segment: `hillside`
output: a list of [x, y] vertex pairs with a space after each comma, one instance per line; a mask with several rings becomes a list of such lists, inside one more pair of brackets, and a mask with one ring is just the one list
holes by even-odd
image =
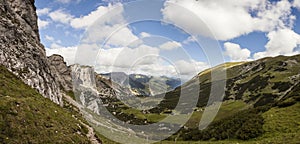
[[82, 122], [84, 121], [79, 114], [73, 107], [66, 103], [63, 108], [49, 100], [41, 96], [37, 91], [26, 85], [18, 78], [1, 65], [0, 68], [0, 137], [0, 142], [3, 143], [91, 143], [87, 137], [88, 130]]
[[[290, 57], [280, 56], [272, 58], [266, 58], [251, 62], [235, 64], [226, 64], [213, 68], [215, 73], [223, 72], [227, 72], [227, 79], [222, 79], [216, 78], [216, 84], [220, 81], [226, 81], [226, 87], [224, 101], [213, 123], [204, 130], [200, 132], [197, 128], [200, 119], [203, 112], [197, 110], [193, 115], [188, 124], [185, 124], [190, 128], [184, 129], [179, 133], [179, 137], [186, 141], [191, 140], [212, 140], [236, 139], [247, 140], [262, 137], [270, 139], [274, 142], [278, 139], [288, 136], [285, 140], [290, 141], [300, 141], [294, 135], [300, 130], [288, 131], [294, 127], [298, 127], [299, 123], [294, 125], [286, 125], [290, 121], [299, 121], [299, 117], [289, 111], [291, 109], [296, 109], [300, 110], [298, 106], [300, 98], [299, 92], [300, 88], [299, 82], [300, 82], [299, 74], [300, 68], [300, 55]], [[160, 105], [160, 107], [153, 111], [158, 112], [165, 111], [165, 109], [173, 109], [177, 103], [180, 90], [184, 92], [187, 88], [191, 89], [196, 88], [194, 85], [199, 79], [201, 87], [197, 107], [202, 110], [206, 106], [211, 86], [211, 70], [207, 70], [174, 91], [167, 94], [166, 98]], [[286, 114], [287, 116], [281, 119], [279, 115], [273, 112], [276, 110]], [[278, 127], [285, 127], [279, 130]], [[282, 122], [285, 125], [281, 126]]]
[[[228, 67], [226, 65], [220, 65], [213, 69], [215, 73], [219, 73], [226, 72], [227, 76], [226, 79], [214, 78], [216, 83], [224, 81], [226, 82], [226, 87], [224, 100], [240, 100], [248, 104], [254, 105], [254, 107], [270, 104], [274, 102], [281, 101], [297, 95], [299, 91], [300, 73], [299, 75], [300, 67], [300, 55], [290, 57], [280, 56], [272, 58], [266, 58], [259, 60], [236, 65]], [[197, 84], [201, 86], [199, 96], [200, 96], [198, 102], [197, 106], [200, 107], [206, 106], [210, 92], [211, 84], [211, 70], [206, 70], [206, 72], [199, 73], [199, 75], [186, 83], [181, 87], [176, 88], [175, 90], [171, 92], [166, 94], [166, 97], [163, 103], [168, 103], [168, 108], [172, 109], [176, 104], [178, 100], [180, 91], [186, 91], [186, 89], [190, 89], [191, 93], [196, 90], [192, 90], [198, 88]], [[166, 108], [166, 106], [161, 105], [161, 108]]]

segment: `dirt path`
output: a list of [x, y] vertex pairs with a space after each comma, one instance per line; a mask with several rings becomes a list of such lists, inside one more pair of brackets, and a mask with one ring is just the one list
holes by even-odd
[[[86, 136], [88, 137], [92, 144], [103, 144], [100, 142], [102, 141], [98, 139], [95, 135], [94, 129], [90, 126], [86, 124], [79, 120], [80, 123], [88, 129], [88, 132]], [[83, 108], [82, 107], [82, 105], [81, 105], [71, 98], [71, 97], [64, 94], [63, 95], [66, 101], [79, 109]]]
[[101, 144], [101, 142], [95, 135], [94, 129], [88, 125], [82, 122], [80, 123], [87, 128], [88, 128], [88, 132], [87, 136], [91, 142], [93, 144]]

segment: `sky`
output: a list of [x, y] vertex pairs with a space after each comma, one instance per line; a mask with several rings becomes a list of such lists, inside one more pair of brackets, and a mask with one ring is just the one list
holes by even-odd
[[115, 71], [122, 71], [128, 73], [137, 73], [151, 75], [162, 75], [187, 79], [207, 68], [226, 62], [243, 61], [249, 61], [271, 56], [300, 54], [300, 0], [203, 0], [96, 0], [36, 0], [35, 4], [37, 8], [38, 22], [41, 40], [45, 46], [47, 55], [59, 54], [64, 57], [68, 65], [77, 64], [94, 66], [97, 73], [105, 73]]

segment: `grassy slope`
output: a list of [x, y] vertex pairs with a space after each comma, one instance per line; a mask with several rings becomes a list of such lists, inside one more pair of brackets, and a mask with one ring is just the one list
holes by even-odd
[[[247, 141], [230, 140], [220, 141], [179, 141], [176, 143], [181, 144], [215, 144], [228, 144], [235, 143], [256, 144], [277, 144], [288, 143], [292, 144], [296, 143], [300, 143], [300, 136], [299, 138], [300, 132], [300, 103], [297, 103], [293, 105], [288, 107], [282, 108], [275, 107], [264, 113], [263, 112], [264, 123], [263, 128], [265, 132], [262, 136], [258, 137], [258, 138]], [[175, 142], [173, 141], [164, 141], [160, 143], [166, 144], [170, 144]]]
[[26, 85], [24, 83], [2, 66], [0, 66], [0, 143], [90, 143], [86, 136], [87, 130], [84, 126], [81, 125], [79, 121], [72, 117], [71, 111], [66, 108], [62, 108], [54, 103], [47, 99], [42, 97], [38, 92]]
[[[284, 84], [287, 83], [289, 88], [293, 84], [289, 81], [289, 77], [299, 74], [299, 63], [300, 55], [296, 55], [298, 56], [286, 57], [281, 56], [273, 58], [267, 58], [260, 60], [261, 64], [256, 67], [252, 68], [251, 71], [244, 71], [244, 66], [248, 66], [255, 65], [256, 62], [242, 63], [242, 65], [237, 64], [237, 66], [229, 68], [227, 72], [227, 79], [233, 79], [233, 82], [241, 85], [234, 85], [240, 87], [244, 87], [249, 90], [241, 93], [243, 97], [247, 96], [252, 85], [259, 91], [251, 91], [253, 92], [251, 97], [257, 95], [258, 97], [260, 93], [284, 95], [283, 94], [284, 91], [288, 90]], [[295, 136], [300, 134], [294, 129], [300, 129], [298, 123], [294, 121], [300, 121], [300, 119], [295, 116], [300, 115], [296, 111], [300, 112], [299, 106], [290, 106], [292, 107], [282, 108], [275, 107], [263, 114], [264, 119], [265, 123], [263, 127], [266, 132], [260, 137], [258, 137], [256, 141], [252, 140], [241, 142], [248, 143], [282, 143], [286, 142], [293, 143], [300, 142]], [[287, 100], [292, 99], [291, 102], [294, 103], [299, 99], [299, 84], [290, 90], [286, 96]], [[221, 119], [230, 115], [236, 113], [234, 108], [231, 110], [222, 112], [222, 107], [216, 119], [216, 120]], [[209, 82], [210, 78], [210, 73], [208, 69], [207, 71], [199, 74], [199, 80], [202, 82]], [[201, 116], [201, 112], [196, 112], [190, 121], [190, 127], [194, 127], [199, 120]], [[268, 78], [266, 87], [257, 88], [260, 86], [259, 80], [270, 75], [274, 77]], [[232, 143], [236, 141], [222, 141], [219, 143]], [[228, 95], [235, 95], [231, 88]], [[237, 104], [237, 108], [241, 110], [244, 109], [242, 104], [240, 108]], [[236, 79], [235, 77], [240, 76], [241, 73], [245, 76]], [[278, 90], [274, 87], [275, 83], [279, 85]], [[172, 99], [169, 99], [168, 103], [173, 104]], [[177, 92], [169, 94], [174, 97]], [[270, 112], [273, 117], [267, 117]], [[260, 76], [263, 78], [257, 79], [254, 78]], [[195, 142], [198, 143], [210, 143], [208, 142]], [[265, 104], [273, 102], [266, 101]], [[290, 105], [289, 101], [286, 105]], [[193, 84], [193, 81], [189, 82]], [[249, 103], [255, 103], [253, 101]], [[235, 104], [231, 105], [235, 107]], [[289, 111], [295, 111], [292, 113]], [[299, 105], [298, 103], [295, 105]], [[291, 123], [291, 125], [287, 125]]]
[[[246, 108], [247, 106], [244, 102], [240, 101], [225, 101], [227, 102], [223, 102], [221, 106], [219, 111], [214, 120], [217, 121], [234, 114]], [[193, 114], [190, 119], [186, 124], [186, 126], [191, 127], [189, 128], [194, 128], [199, 126], [199, 122], [201, 119], [203, 112], [203, 111], [197, 111], [193, 112]], [[204, 110], [204, 108], [202, 109]]]
[[261, 140], [267, 143], [283, 143], [287, 142], [292, 143], [300, 143], [300, 103], [295, 103], [297, 104], [284, 108], [273, 108], [271, 109], [267, 112], [263, 114], [264, 120], [265, 118], [265, 123], [263, 127], [265, 131], [265, 133], [261, 138], [261, 139], [265, 138], [265, 140]]

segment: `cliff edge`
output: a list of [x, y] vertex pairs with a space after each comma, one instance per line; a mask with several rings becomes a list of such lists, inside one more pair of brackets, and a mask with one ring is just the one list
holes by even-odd
[[40, 42], [37, 20], [36, 8], [34, 5], [34, 0], [0, 0], [0, 64], [6, 67], [10, 71], [20, 78], [27, 84], [33, 88], [35, 88], [40, 94], [58, 104], [62, 104], [62, 97], [60, 91], [58, 82], [54, 76], [56, 72], [55, 71], [51, 71], [49, 62], [47, 60], [44, 47]]

